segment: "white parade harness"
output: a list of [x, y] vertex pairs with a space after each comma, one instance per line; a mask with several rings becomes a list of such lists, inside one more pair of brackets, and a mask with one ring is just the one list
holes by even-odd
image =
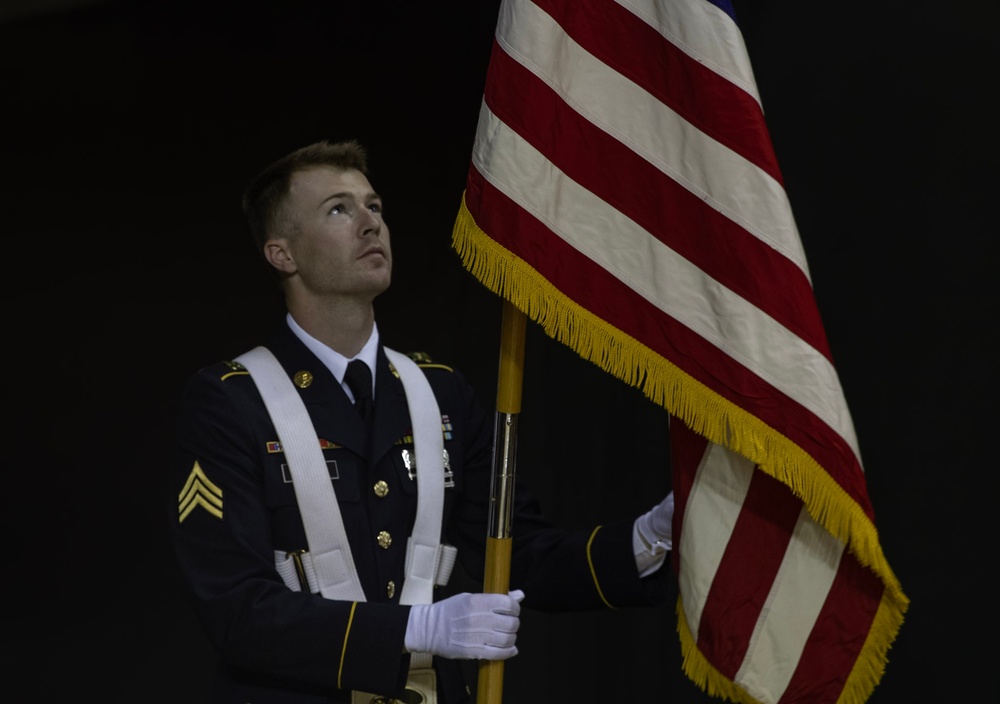
[[[308, 552], [295, 555], [303, 568], [310, 591], [329, 599], [365, 602], [366, 598], [357, 573], [335, 492], [317, 436], [304, 404], [294, 385], [274, 355], [265, 347], [259, 346], [235, 359], [246, 368], [257, 387], [275, 427], [291, 476], [308, 543]], [[440, 411], [432, 390], [423, 373], [415, 363], [404, 354], [385, 348], [386, 355], [402, 381], [413, 428], [415, 465], [419, 473], [417, 485], [417, 516], [407, 547], [405, 576], [399, 602], [405, 605], [433, 603], [433, 586], [447, 584], [457, 550], [440, 542], [444, 497], [444, 450]], [[299, 592], [302, 588], [293, 555], [276, 550], [275, 559], [277, 570], [288, 587]], [[410, 668], [430, 666], [430, 653], [413, 653]]]

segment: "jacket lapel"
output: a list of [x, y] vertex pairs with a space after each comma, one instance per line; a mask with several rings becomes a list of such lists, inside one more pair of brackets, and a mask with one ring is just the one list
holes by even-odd
[[367, 459], [365, 430], [363, 422], [343, 388], [326, 366], [293, 334], [283, 321], [266, 345], [278, 359], [298, 390], [311, 418], [319, 439], [340, 445]]
[[413, 432], [402, 383], [380, 345], [377, 356], [372, 447], [372, 457], [368, 459], [364, 424], [343, 388], [326, 366], [293, 334], [283, 320], [266, 344], [279, 360], [298, 390], [320, 438], [344, 446], [372, 463], [376, 463], [404, 436]]

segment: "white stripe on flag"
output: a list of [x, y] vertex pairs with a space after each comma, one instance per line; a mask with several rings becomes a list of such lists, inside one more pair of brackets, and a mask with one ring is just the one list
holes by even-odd
[[683, 599], [684, 614], [692, 636], [697, 639], [701, 616], [711, 587], [738, 518], [752, 478], [755, 466], [753, 462], [714, 443], [709, 443], [696, 473], [683, 516], [683, 525], [680, 532], [678, 582]]
[[744, 660], [734, 680], [760, 701], [778, 701], [793, 676], [803, 650], [836, 576], [844, 545], [814, 521], [803, 507], [760, 618], [757, 622]]
[[[555, 234], [668, 315], [676, 319], [819, 417], [848, 443], [856, 455], [860, 455], [853, 425], [843, 394], [828, 392], [841, 386], [830, 360], [761, 310], [714, 279], [617, 210], [572, 180], [493, 114], [483, 102], [471, 161], [486, 180], [547, 226]], [[615, 247], [607, 247], [608, 232], [615, 233]]]
[[622, 6], [654, 28], [668, 41], [676, 46], [692, 58], [753, 96], [760, 106], [759, 93], [742, 36], [732, 18], [711, 2], [692, 2], [688, 0], [615, 0]]
[[496, 36], [498, 43], [506, 53], [549, 86], [576, 112], [657, 167], [661, 171], [796, 264], [808, 278], [809, 274], [805, 255], [784, 189], [774, 178], [743, 157], [702, 132], [649, 93], [593, 56], [568, 36], [554, 20], [529, 0], [513, 0], [502, 5]]

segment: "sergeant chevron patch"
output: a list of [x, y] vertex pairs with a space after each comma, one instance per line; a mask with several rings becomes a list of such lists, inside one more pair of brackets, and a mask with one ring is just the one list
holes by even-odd
[[195, 461], [193, 468], [179, 496], [179, 523], [183, 522], [186, 518], [197, 506], [201, 506], [215, 517], [221, 519], [223, 515], [222, 508], [222, 490], [208, 479], [197, 461]]

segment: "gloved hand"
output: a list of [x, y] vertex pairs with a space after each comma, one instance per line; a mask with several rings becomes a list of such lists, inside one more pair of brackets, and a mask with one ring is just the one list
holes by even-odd
[[506, 594], [480, 593], [462, 593], [428, 605], [412, 605], [404, 638], [404, 646], [408, 652], [427, 652], [453, 659], [504, 660], [517, 654], [515, 643], [519, 622], [520, 601], [525, 597], [523, 591], [516, 590]]
[[633, 532], [633, 549], [640, 575], [645, 576], [659, 568], [663, 561], [666, 552], [672, 550], [672, 522], [674, 510], [674, 496], [672, 490], [663, 500], [649, 511], [636, 519]]
[[666, 550], [672, 550], [672, 521], [674, 510], [674, 495], [672, 490], [662, 501], [637, 519], [636, 526], [641, 537], [652, 546], [658, 545]]

